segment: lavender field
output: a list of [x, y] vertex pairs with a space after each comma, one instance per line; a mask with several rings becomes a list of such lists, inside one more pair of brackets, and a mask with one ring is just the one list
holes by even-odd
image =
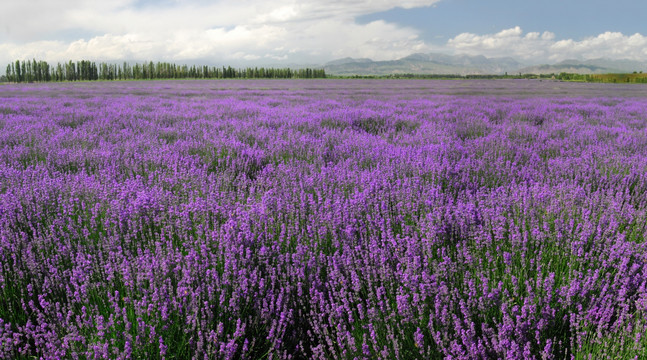
[[224, 81], [173, 81], [0, 85], [0, 358], [93, 359], [645, 359], [647, 353], [647, 86], [526, 81], [320, 80]]

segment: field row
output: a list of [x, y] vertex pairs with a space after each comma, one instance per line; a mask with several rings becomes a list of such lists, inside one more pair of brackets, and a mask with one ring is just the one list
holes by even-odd
[[249, 82], [226, 89], [221, 83], [148, 82], [144, 83], [17, 86], [0, 97], [0, 358], [242, 358], [392, 359], [431, 358], [477, 359], [630, 358], [647, 356], [647, 253], [647, 99], [626, 97], [452, 96], [418, 88], [428, 82]]

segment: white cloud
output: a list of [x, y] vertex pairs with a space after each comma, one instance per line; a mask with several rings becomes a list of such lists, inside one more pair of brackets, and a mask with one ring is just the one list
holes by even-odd
[[[174, 61], [194, 59], [206, 59], [225, 62], [232, 59], [289, 59], [293, 61], [325, 61], [338, 57], [351, 56], [390, 59], [407, 55], [413, 51], [429, 50], [419, 38], [417, 30], [381, 21], [358, 25], [354, 20], [357, 16], [391, 9], [395, 7], [411, 8], [431, 5], [441, 0], [411, 0], [402, 2], [393, 0], [308, 0], [304, 1], [278, 0], [270, 2], [258, 0], [224, 1], [178, 0], [166, 2], [164, 6], [143, 4], [130, 0], [103, 1], [59, 0], [14, 1], [0, 15], [0, 21], [5, 27], [4, 35], [0, 35], [0, 63], [19, 58], [39, 58], [51, 61], [82, 58], [110, 60], [131, 59], [135, 60], [160, 59]], [[86, 37], [70, 41], [42, 41], [43, 38], [55, 38], [59, 32], [103, 35]], [[36, 19], [27, 24], [23, 23], [25, 18]]]
[[157, 60], [181, 62], [195, 60], [226, 64], [239, 60], [307, 62], [318, 63], [346, 56], [385, 60], [399, 58], [417, 52], [446, 51], [492, 57], [509, 56], [535, 61], [554, 61], [569, 58], [594, 58], [599, 57], [647, 59], [647, 37], [640, 34], [628, 35], [610, 32], [582, 40], [557, 40], [553, 32], [524, 32], [519, 26], [492, 34], [463, 33], [438, 46], [433, 46], [421, 39], [419, 30], [383, 21], [359, 24], [354, 21], [359, 16], [396, 8], [414, 8], [434, 5], [441, 0], [276, 0], [271, 2], [259, 0], [162, 0], [131, 0], [26, 0], [7, 2], [0, 12], [0, 64], [17, 59], [42, 59], [53, 62], [71, 59], [111, 60]]
[[541, 34], [537, 32], [531, 32], [524, 34], [521, 28], [517, 27], [504, 30], [494, 34], [479, 35], [470, 33], [462, 33], [448, 41], [447, 46], [457, 53], [472, 55], [484, 55], [490, 57], [498, 57], [509, 56], [528, 60], [541, 61], [558, 61], [568, 59], [586, 59], [601, 58], [643, 60], [647, 57], [647, 37], [637, 33], [633, 35], [627, 35], [617, 32], [606, 32], [599, 35], [579, 40], [568, 39], [562, 40], [555, 40], [555, 34], [547, 31]]

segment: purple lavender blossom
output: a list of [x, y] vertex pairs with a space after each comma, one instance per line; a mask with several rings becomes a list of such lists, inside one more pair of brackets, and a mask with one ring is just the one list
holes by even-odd
[[[5, 85], [0, 90], [0, 358], [187, 359], [304, 359], [445, 358], [470, 359], [645, 358], [647, 347], [647, 100], [644, 86], [520, 81], [463, 82], [445, 81], [324, 81], [192, 81]], [[556, 86], [568, 94], [554, 94]]]

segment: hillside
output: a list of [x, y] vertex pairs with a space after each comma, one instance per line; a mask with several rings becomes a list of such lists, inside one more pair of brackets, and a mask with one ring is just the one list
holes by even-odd
[[365, 58], [345, 58], [332, 61], [323, 65], [327, 74], [342, 76], [363, 75], [377, 75], [400, 74], [483, 75], [487, 74], [502, 75], [506, 73], [513, 74], [558, 74], [562, 72], [580, 74], [629, 73], [633, 72], [647, 71], [647, 63], [629, 60], [594, 59], [588, 60], [566, 60], [552, 64], [527, 64], [510, 57], [488, 58], [484, 56], [452, 55], [433, 53], [426, 54], [418, 53], [396, 60], [376, 61]]

